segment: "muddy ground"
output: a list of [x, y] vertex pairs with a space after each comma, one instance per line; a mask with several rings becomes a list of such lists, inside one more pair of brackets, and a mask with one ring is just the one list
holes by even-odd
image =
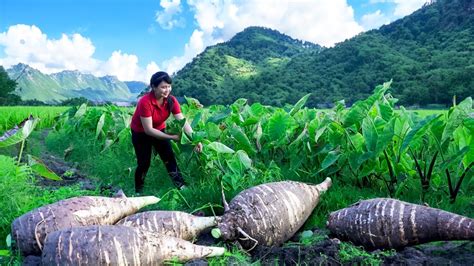
[[[250, 259], [246, 262], [242, 262], [237, 259], [229, 258], [229, 264], [238, 265], [258, 262], [263, 265], [351, 265], [370, 264], [395, 265], [474, 265], [474, 241], [463, 241], [439, 242], [409, 247], [396, 251], [391, 252], [386, 256], [387, 252], [383, 253], [376, 251], [358, 254], [354, 253], [348, 258], [345, 248], [338, 239], [332, 238], [325, 229], [313, 229], [313, 236], [319, 240], [305, 246], [295, 237], [282, 247], [257, 247], [248, 253]], [[50, 181], [39, 178], [41, 186], [52, 188], [80, 183], [82, 189], [96, 190], [97, 184], [78, 171], [72, 164], [66, 162], [62, 159], [45, 152], [41, 157], [44, 163], [53, 171], [62, 177], [64, 181]], [[201, 236], [195, 243], [203, 245], [217, 245], [217, 241], [208, 233]], [[207, 265], [207, 260], [193, 260], [185, 265]], [[25, 265], [37, 265], [37, 258], [29, 258], [25, 260]], [[101, 190], [113, 192], [121, 188], [107, 187], [100, 187]], [[231, 243], [228, 248], [232, 248]]]

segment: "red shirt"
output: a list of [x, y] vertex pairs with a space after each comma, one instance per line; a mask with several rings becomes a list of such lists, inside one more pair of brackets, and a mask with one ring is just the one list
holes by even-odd
[[[167, 99], [163, 99], [163, 104], [160, 106], [155, 97], [153, 92], [151, 92], [146, 94], [138, 101], [136, 109], [132, 118], [131, 125], [131, 129], [136, 132], [144, 132], [144, 129], [140, 119], [140, 117], [152, 117], [152, 127], [158, 130], [162, 130], [166, 127], [165, 120], [169, 117], [170, 113], [168, 110], [168, 103]], [[174, 103], [171, 111], [173, 114], [177, 114], [181, 113], [180, 105], [177, 100], [174, 96], [170, 96]]]

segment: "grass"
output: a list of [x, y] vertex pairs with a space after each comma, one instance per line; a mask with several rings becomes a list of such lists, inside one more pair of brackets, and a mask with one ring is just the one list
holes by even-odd
[[341, 242], [339, 251], [338, 255], [342, 263], [349, 263], [349, 262], [357, 264], [368, 265], [380, 265], [385, 257], [389, 257], [395, 255], [395, 251], [393, 250], [374, 252], [366, 252], [363, 248], [352, 245], [351, 243]]
[[55, 106], [0, 106], [0, 132], [10, 129], [20, 122], [27, 118], [31, 114], [32, 116], [41, 118], [36, 128], [41, 129], [51, 127], [54, 125], [56, 117], [71, 107]]

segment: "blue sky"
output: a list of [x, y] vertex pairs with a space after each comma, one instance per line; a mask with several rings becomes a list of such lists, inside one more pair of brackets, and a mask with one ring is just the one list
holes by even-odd
[[427, 0], [247, 0], [92, 0], [0, 0], [0, 64], [7, 68], [20, 62], [26, 63], [46, 73], [52, 73], [64, 70], [78, 70], [99, 76], [108, 75], [118, 76], [122, 80], [139, 80], [146, 81], [151, 74], [160, 69], [172, 73], [180, 69], [207, 46], [228, 40], [238, 32], [249, 26], [263, 26], [272, 28], [298, 39], [309, 41], [330, 47], [363, 31], [378, 27], [409, 14], [423, 5]]

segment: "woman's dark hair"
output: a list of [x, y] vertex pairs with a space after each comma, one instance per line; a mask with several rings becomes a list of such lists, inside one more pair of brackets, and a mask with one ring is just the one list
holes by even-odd
[[172, 84], [172, 80], [168, 73], [161, 71], [159, 71], [152, 75], [150, 81], [150, 85], [152, 88], [156, 87], [163, 81], [164, 81], [169, 84]]

